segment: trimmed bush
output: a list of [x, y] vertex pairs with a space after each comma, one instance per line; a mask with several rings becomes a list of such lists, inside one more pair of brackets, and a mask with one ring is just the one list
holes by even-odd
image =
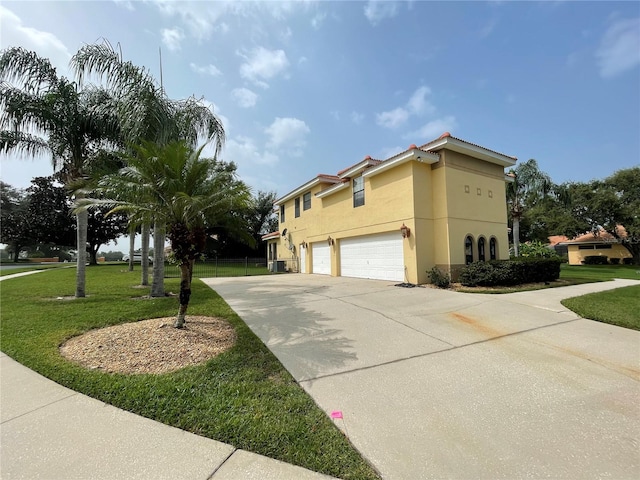
[[610, 258], [609, 261], [612, 265], [619, 265], [620, 263], [620, 258]]
[[633, 265], [633, 258], [628, 258], [628, 257], [623, 259], [623, 264], [626, 265]]
[[435, 266], [428, 272], [430, 277], [430, 282], [439, 288], [449, 288], [451, 279], [449, 274], [442, 271]]
[[529, 257], [502, 261], [480, 262], [475, 262], [468, 265], [461, 271], [459, 279], [462, 285], [467, 286], [509, 286], [527, 283], [556, 281], [559, 277], [562, 260], [558, 257], [552, 258], [541, 258]]
[[600, 256], [595, 255], [591, 256], [586, 256], [583, 261], [583, 264], [588, 265], [604, 265], [608, 264], [608, 257], [606, 256]]

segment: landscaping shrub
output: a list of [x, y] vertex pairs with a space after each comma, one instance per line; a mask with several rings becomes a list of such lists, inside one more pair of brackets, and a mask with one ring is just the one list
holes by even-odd
[[449, 288], [451, 280], [450, 276], [447, 272], [443, 272], [435, 266], [428, 272], [430, 277], [430, 282], [439, 288]]
[[553, 258], [557, 255], [554, 249], [548, 247], [540, 241], [533, 241], [531, 242], [527, 242], [520, 245], [519, 252], [521, 257], [532, 257]]
[[612, 265], [619, 265], [620, 263], [620, 258], [610, 258], [609, 261]]
[[591, 256], [586, 256], [583, 261], [583, 264], [588, 265], [604, 265], [608, 264], [608, 257], [606, 256], [600, 256], [595, 255]]
[[633, 258], [624, 258], [623, 260], [623, 264], [626, 265], [632, 265], [633, 263]]
[[461, 271], [459, 279], [462, 285], [467, 286], [509, 286], [527, 283], [556, 281], [560, 275], [560, 267], [562, 260], [556, 256], [552, 258], [541, 258], [531, 257], [500, 261], [482, 262], [475, 262], [468, 265]]

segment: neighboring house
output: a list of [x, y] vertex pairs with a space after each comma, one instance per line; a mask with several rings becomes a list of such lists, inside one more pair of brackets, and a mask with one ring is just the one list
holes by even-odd
[[[589, 232], [570, 240], [566, 237], [550, 237], [551, 242], [557, 251], [558, 247], [567, 247], [568, 263], [571, 265], [579, 265], [583, 264], [584, 258], [588, 256], [606, 256], [609, 262], [613, 259], [617, 259], [620, 264], [624, 263], [626, 258], [632, 258], [631, 253], [614, 237], [608, 232], [602, 230], [596, 234]], [[627, 237], [624, 228], [620, 228], [620, 232], [623, 237]]]
[[333, 175], [321, 174], [276, 200], [279, 216], [279, 230], [262, 237], [267, 243], [268, 260], [291, 271], [415, 283], [427, 283], [429, 270], [435, 266], [456, 276], [459, 268], [472, 261], [509, 258], [504, 168], [513, 166], [517, 159], [454, 137], [447, 132], [435, 140], [420, 147], [413, 146], [385, 160], [375, 160], [368, 156], [360, 162]]

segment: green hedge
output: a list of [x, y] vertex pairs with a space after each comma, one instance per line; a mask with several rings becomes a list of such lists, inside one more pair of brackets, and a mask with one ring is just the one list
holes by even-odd
[[461, 271], [459, 278], [462, 285], [467, 286], [511, 286], [526, 283], [555, 281], [559, 278], [562, 259], [558, 258], [519, 258], [510, 260], [483, 262], [475, 262], [468, 265]]

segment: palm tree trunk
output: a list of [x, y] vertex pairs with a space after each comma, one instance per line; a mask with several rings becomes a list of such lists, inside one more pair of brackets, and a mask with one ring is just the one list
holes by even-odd
[[141, 268], [142, 272], [141, 277], [141, 285], [146, 286], [150, 283], [148, 282], [149, 270], [148, 254], [149, 250], [150, 230], [150, 225], [146, 223], [142, 225], [142, 233], [141, 256]]
[[165, 225], [157, 221], [154, 224], [154, 251], [153, 274], [151, 293], [151, 297], [164, 297], [165, 293], [164, 286], [164, 245], [166, 234], [166, 230]]
[[519, 218], [518, 216], [514, 216], [512, 222], [512, 233], [513, 237], [514, 253], [515, 257], [519, 257]]
[[174, 328], [183, 328], [185, 323], [185, 317], [191, 294], [191, 276], [193, 268], [193, 260], [188, 260], [185, 262], [181, 263], [180, 267], [181, 273], [181, 278], [179, 298], [180, 305]]
[[135, 241], [136, 229], [134, 225], [130, 225], [129, 244], [129, 254], [128, 271], [133, 271], [133, 263], [135, 247]]
[[85, 297], [86, 262], [87, 250], [86, 246], [87, 242], [88, 214], [87, 210], [84, 210], [77, 213], [77, 260], [76, 283], [76, 287], [75, 298], [81, 298]]

